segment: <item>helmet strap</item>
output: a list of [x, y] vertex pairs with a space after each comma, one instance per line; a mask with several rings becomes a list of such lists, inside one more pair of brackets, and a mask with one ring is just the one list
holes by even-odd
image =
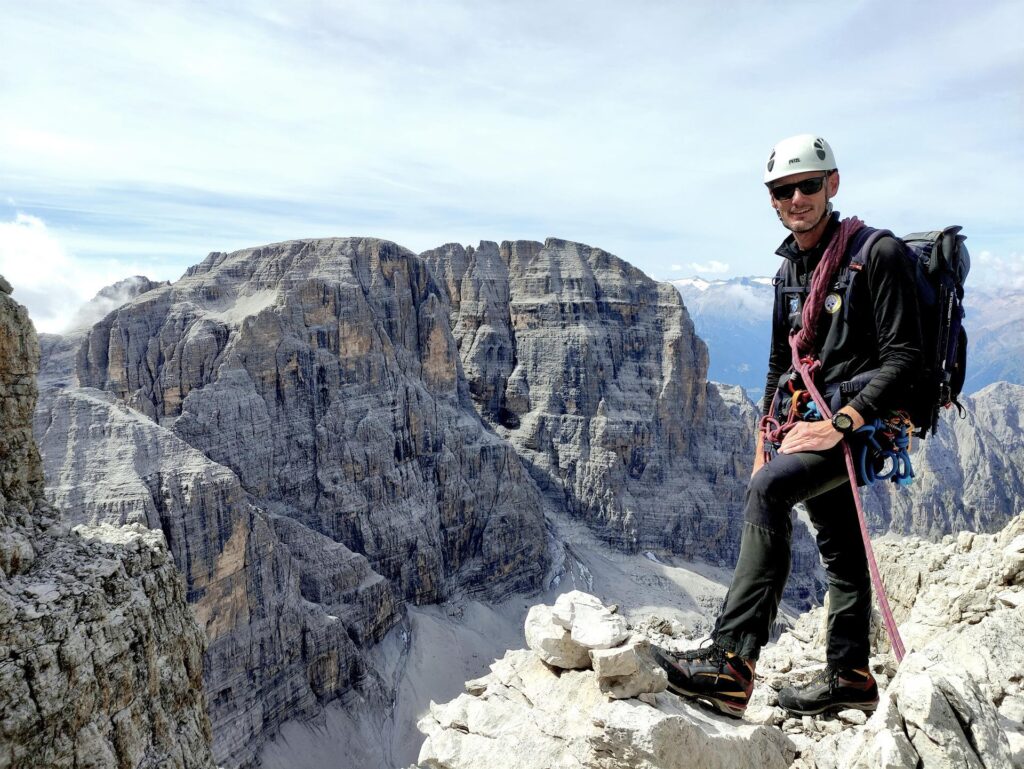
[[816, 222], [815, 227], [817, 226], [833, 212], [833, 204], [828, 200], [826, 192], [826, 207], [818, 221]]

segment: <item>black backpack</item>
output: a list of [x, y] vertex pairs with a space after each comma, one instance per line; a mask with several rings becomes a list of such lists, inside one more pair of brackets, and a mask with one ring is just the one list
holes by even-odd
[[[937, 430], [940, 409], [956, 406], [961, 416], [965, 413], [959, 399], [965, 379], [967, 346], [967, 335], [962, 323], [964, 315], [963, 305], [964, 283], [970, 268], [970, 260], [959, 225], [935, 231], [914, 233], [899, 239], [905, 244], [908, 254], [914, 261], [923, 340], [924, 368], [908, 407], [917, 434], [922, 437]], [[892, 234], [885, 230], [875, 230], [862, 243], [849, 260], [850, 274], [862, 270], [875, 242], [880, 236]]]

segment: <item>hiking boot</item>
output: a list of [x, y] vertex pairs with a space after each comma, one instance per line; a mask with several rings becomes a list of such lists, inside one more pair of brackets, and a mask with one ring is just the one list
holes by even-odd
[[843, 669], [827, 666], [803, 687], [785, 687], [778, 694], [778, 705], [796, 715], [814, 715], [830, 710], [840, 710], [852, 708], [870, 712], [875, 710], [879, 700], [877, 683], [868, 669]]
[[712, 707], [723, 714], [736, 718], [742, 717], [753, 689], [754, 672], [753, 666], [716, 643], [683, 653], [675, 653], [652, 646], [656, 662], [667, 672], [669, 690], [677, 694], [695, 699]]

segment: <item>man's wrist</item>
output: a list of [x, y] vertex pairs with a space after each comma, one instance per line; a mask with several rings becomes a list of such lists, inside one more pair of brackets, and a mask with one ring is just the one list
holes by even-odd
[[848, 414], [841, 411], [837, 411], [832, 418], [831, 423], [834, 430], [845, 436], [851, 434], [854, 429], [854, 423], [852, 417]]
[[834, 429], [844, 435], [854, 432], [865, 424], [864, 418], [852, 407], [846, 406], [836, 412], [833, 416], [832, 421], [832, 425]]

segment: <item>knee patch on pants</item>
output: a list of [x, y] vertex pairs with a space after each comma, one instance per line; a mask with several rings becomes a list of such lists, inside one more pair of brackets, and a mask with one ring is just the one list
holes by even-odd
[[795, 501], [792, 499], [791, 492], [784, 480], [762, 469], [753, 476], [747, 489], [744, 511], [744, 522], [773, 531], [785, 533], [791, 530], [790, 512]]

